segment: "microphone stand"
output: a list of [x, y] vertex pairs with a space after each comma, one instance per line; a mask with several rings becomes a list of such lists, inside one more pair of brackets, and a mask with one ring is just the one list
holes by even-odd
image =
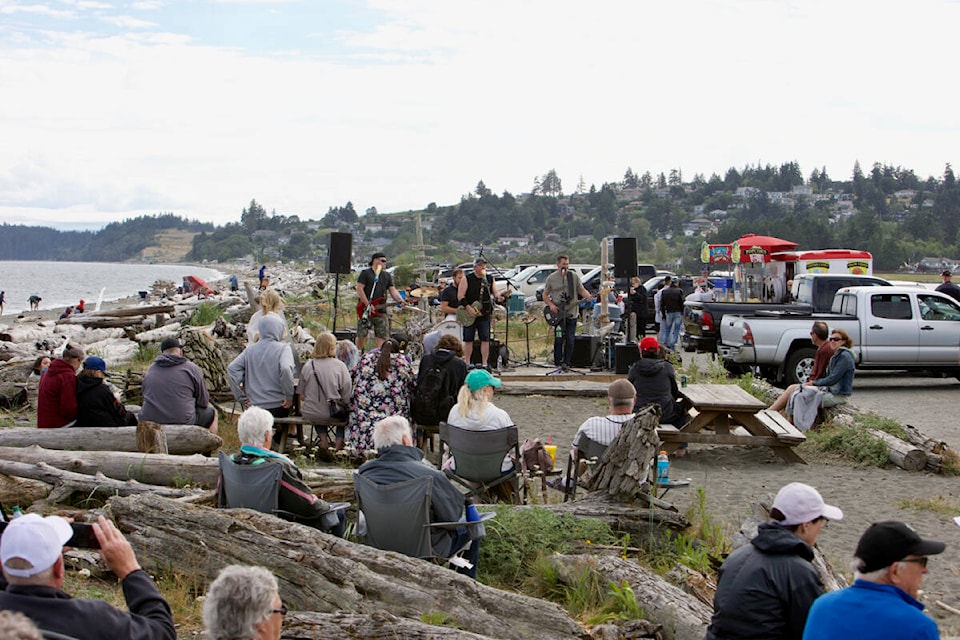
[[[509, 325], [510, 323], [509, 294], [506, 301], [505, 310], [506, 321], [505, 319], [505, 329], [504, 342], [502, 346], [504, 350], [504, 356], [501, 360], [505, 366], [509, 364]], [[483, 258], [486, 262], [487, 260], [483, 250], [483, 244], [481, 244], [478, 254], [478, 258]], [[500, 268], [496, 264], [491, 262], [491, 266], [499, 272]], [[494, 363], [498, 361], [497, 357], [493, 355]], [[508, 283], [507, 287], [508, 293], [510, 288]], [[500, 350], [498, 347], [498, 355], [500, 355]], [[481, 363], [489, 366], [489, 363]], [[528, 349], [528, 360], [529, 358], [529, 347]], [[491, 301], [493, 302], [491, 293]], [[492, 326], [491, 331], [492, 334]]]

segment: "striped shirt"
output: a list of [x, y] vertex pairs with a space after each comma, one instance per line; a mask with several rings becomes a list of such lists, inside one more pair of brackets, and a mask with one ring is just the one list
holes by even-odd
[[580, 441], [581, 434], [585, 434], [589, 439], [602, 445], [607, 446], [612, 443], [619, 433], [622, 424], [633, 418], [635, 414], [632, 413], [628, 414], [613, 414], [606, 416], [597, 416], [587, 419], [579, 428], [573, 440], [573, 446], [576, 447]]

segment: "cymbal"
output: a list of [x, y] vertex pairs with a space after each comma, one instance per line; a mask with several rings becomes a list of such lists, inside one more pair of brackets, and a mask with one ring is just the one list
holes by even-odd
[[413, 289], [410, 293], [410, 295], [418, 298], [425, 297], [438, 296], [439, 290], [435, 287], [424, 287]]

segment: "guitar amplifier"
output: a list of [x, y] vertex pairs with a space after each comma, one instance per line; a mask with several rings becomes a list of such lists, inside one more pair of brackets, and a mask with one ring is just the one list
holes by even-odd
[[[490, 348], [488, 361], [486, 365], [496, 369], [496, 361], [501, 345], [500, 341], [491, 337], [490, 344]], [[483, 364], [482, 361], [479, 339], [474, 344], [473, 350], [471, 354], [471, 360], [470, 364], [477, 365]]]
[[635, 362], [640, 359], [640, 355], [637, 343], [629, 343], [615, 346], [615, 369], [617, 374], [624, 374], [628, 373], [630, 366]]
[[571, 359], [571, 365], [575, 367], [586, 368], [591, 367], [599, 345], [600, 338], [597, 336], [576, 336], [574, 340], [574, 346]]

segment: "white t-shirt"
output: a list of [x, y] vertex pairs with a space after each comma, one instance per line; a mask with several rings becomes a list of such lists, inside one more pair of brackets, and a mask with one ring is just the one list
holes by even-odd
[[596, 416], [586, 419], [579, 428], [573, 440], [573, 446], [576, 447], [579, 443], [581, 435], [585, 435], [589, 439], [602, 445], [609, 446], [617, 437], [623, 424], [634, 417], [633, 413], [628, 414], [613, 414], [606, 416]]

